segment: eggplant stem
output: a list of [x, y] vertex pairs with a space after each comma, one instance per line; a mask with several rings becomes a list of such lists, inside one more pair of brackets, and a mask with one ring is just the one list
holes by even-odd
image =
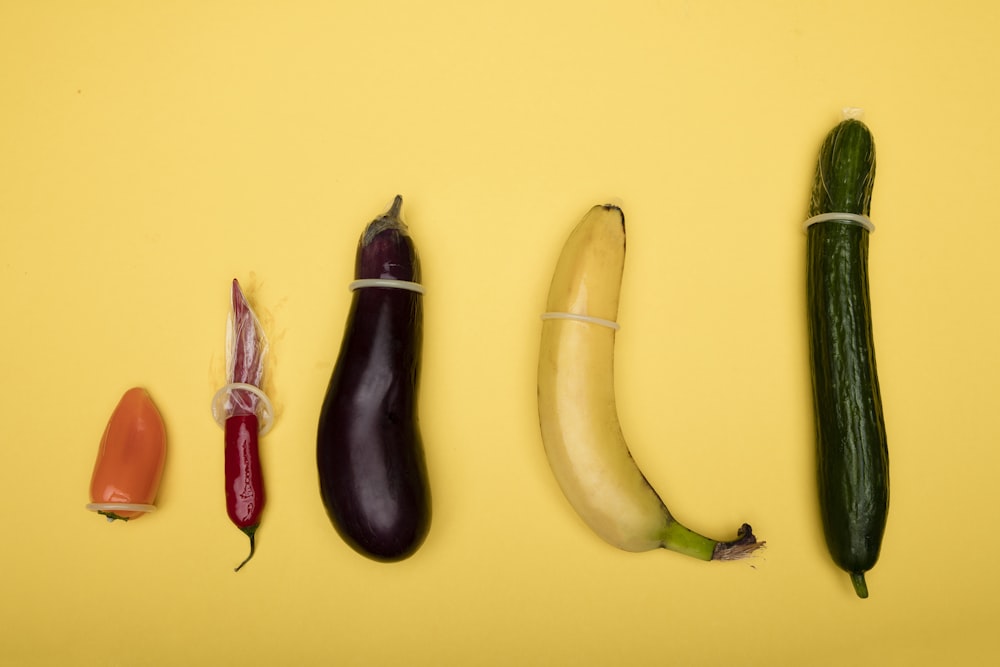
[[240, 529], [249, 537], [250, 545], [250, 552], [246, 559], [237, 566], [234, 570], [234, 572], [238, 572], [254, 555], [255, 549], [255, 533], [258, 526], [256, 525], [255, 525]]
[[360, 247], [367, 247], [378, 234], [389, 229], [396, 230], [405, 235], [407, 232], [407, 228], [401, 217], [401, 210], [403, 202], [401, 195], [396, 195], [389, 210], [368, 224], [363, 233], [360, 242]]
[[392, 204], [389, 210], [385, 215], [385, 217], [395, 220], [398, 220], [401, 212], [402, 202], [402, 196], [397, 194], [394, 199]]

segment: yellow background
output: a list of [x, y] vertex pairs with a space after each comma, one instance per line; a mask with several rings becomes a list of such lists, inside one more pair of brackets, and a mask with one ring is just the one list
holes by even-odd
[[[765, 1], [475, 2], [5, 2], [0, 3], [0, 278], [2, 301], [0, 492], [0, 665], [870, 665], [971, 664], [993, 650], [997, 615], [998, 353], [997, 292], [1000, 16], [993, 2]], [[827, 556], [817, 519], [804, 293], [804, 219], [818, 146], [847, 105], [863, 107], [878, 149], [870, 264], [875, 333], [892, 465], [892, 507], [881, 560], [868, 577], [872, 597], [862, 602]], [[314, 459], [316, 421], [345, 322], [356, 238], [399, 192], [424, 265], [426, 332], [420, 409], [434, 502], [433, 530], [416, 557], [395, 565], [372, 563], [350, 550], [331, 528], [319, 498]], [[611, 200], [623, 206], [629, 235], [616, 363], [621, 418], [636, 459], [677, 517], [696, 530], [727, 540], [745, 520], [769, 546], [750, 563], [704, 563], [666, 552], [620, 553], [591, 534], [564, 501], [544, 460], [533, 399], [540, 317], [555, 258], [570, 229], [591, 205]], [[224, 513], [221, 431], [209, 416], [209, 401], [221, 382], [229, 280], [245, 283], [271, 337], [270, 389], [279, 421], [261, 445], [269, 499], [254, 561], [234, 575], [248, 544]], [[83, 509], [100, 434], [121, 394], [133, 384], [147, 387], [168, 424], [169, 454], [156, 512], [130, 524], [108, 523]]]

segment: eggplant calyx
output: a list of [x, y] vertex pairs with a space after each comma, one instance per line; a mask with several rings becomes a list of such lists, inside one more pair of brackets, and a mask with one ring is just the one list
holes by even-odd
[[407, 236], [407, 227], [401, 218], [402, 199], [401, 195], [396, 195], [390, 208], [386, 213], [372, 221], [365, 229], [361, 242], [362, 247], [369, 245], [374, 238], [380, 233], [387, 230], [395, 230]]

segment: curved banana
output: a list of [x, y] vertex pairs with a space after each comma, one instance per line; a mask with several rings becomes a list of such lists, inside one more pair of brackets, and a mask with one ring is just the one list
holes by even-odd
[[577, 513], [601, 538], [620, 549], [635, 552], [664, 548], [705, 560], [732, 560], [744, 557], [759, 547], [749, 525], [743, 524], [734, 542], [719, 542], [693, 532], [675, 520], [633, 460], [621, 430], [616, 407], [613, 364], [616, 320], [625, 253], [624, 217], [619, 207], [601, 204], [592, 208], [575, 228], [565, 244], [552, 279], [542, 331], [538, 373], [538, 410], [542, 437], [549, 464], [563, 492]]

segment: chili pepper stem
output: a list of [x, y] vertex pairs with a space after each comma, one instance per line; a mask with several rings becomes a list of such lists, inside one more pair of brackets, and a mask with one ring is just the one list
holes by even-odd
[[250, 552], [246, 559], [235, 568], [233, 572], [237, 572], [253, 557], [255, 550], [255, 533], [259, 525], [253, 525], [240, 529], [249, 537], [250, 545]]

